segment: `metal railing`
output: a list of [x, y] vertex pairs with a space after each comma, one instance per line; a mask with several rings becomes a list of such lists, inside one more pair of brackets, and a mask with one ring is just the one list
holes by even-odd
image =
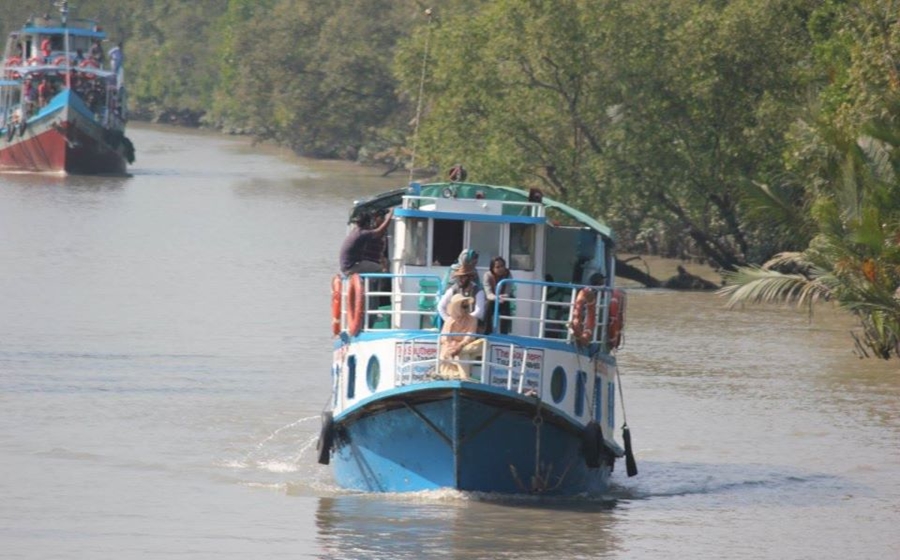
[[[539, 349], [513, 343], [504, 343], [492, 342], [489, 349], [487, 339], [482, 335], [462, 333], [445, 333], [443, 334], [428, 334], [404, 340], [400, 345], [397, 362], [394, 369], [396, 386], [408, 385], [440, 379], [459, 380], [504, 387], [508, 390], [523, 394], [539, 396], [541, 392], [543, 371], [528, 371], [529, 353]], [[482, 341], [479, 357], [470, 359], [442, 357], [442, 347], [449, 338], [471, 336]], [[500, 349], [506, 351], [507, 360], [503, 360], [491, 357], [501, 355]]]
[[[496, 293], [501, 293], [506, 285], [514, 285], [516, 296], [504, 300], [516, 305], [517, 313], [501, 314], [501, 305], [494, 305], [492, 316], [483, 319], [492, 323], [494, 333], [499, 333], [500, 322], [507, 319], [512, 325], [513, 334], [532, 338], [558, 340], [573, 343], [577, 342], [572, 327], [578, 293], [583, 289], [593, 290], [597, 296], [593, 302], [594, 326], [582, 341], [588, 345], [607, 342], [610, 302], [613, 290], [600, 286], [529, 280], [505, 279], [497, 284]], [[360, 275], [364, 286], [363, 332], [382, 331], [404, 328], [415, 330], [438, 330], [442, 322], [436, 308], [443, 292], [443, 284], [439, 276], [432, 274], [418, 274], [364, 273]], [[341, 327], [343, 331], [347, 329], [347, 279], [343, 281]], [[406, 317], [418, 317], [418, 320], [403, 322]], [[524, 293], [531, 293], [532, 297], [524, 297]], [[378, 286], [382, 282], [390, 285]]]

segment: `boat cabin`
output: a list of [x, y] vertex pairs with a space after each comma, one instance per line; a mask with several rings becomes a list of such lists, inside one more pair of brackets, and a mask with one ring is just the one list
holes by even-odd
[[[438, 329], [441, 321], [436, 316], [436, 303], [446, 286], [450, 267], [464, 249], [474, 249], [479, 255], [477, 274], [480, 282], [493, 256], [504, 257], [513, 279], [502, 281], [512, 283], [515, 293], [512, 316], [510, 335], [566, 340], [577, 291], [588, 286], [601, 294], [596, 311], [603, 312], [612, 288], [611, 280], [614, 276], [611, 233], [604, 225], [564, 205], [544, 199], [539, 191], [526, 192], [513, 188], [463, 183], [446, 183], [423, 185], [414, 183], [407, 189], [391, 192], [371, 200], [356, 203], [350, 216], [394, 207], [394, 223], [389, 231], [388, 258], [391, 265], [390, 274], [365, 274], [366, 317], [377, 316], [377, 321], [364, 321], [366, 330], [393, 329]], [[571, 225], [563, 225], [549, 218], [546, 213], [558, 211]], [[392, 278], [390, 291], [373, 281], [380, 276]], [[606, 329], [598, 329], [591, 341], [600, 342]], [[499, 310], [495, 309], [495, 316], [483, 320], [500, 322]], [[597, 315], [597, 324], [605, 324], [606, 316]]]

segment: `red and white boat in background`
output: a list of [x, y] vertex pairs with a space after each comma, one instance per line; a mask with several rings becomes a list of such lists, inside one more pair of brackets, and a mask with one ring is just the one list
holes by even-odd
[[104, 69], [102, 44], [107, 34], [92, 20], [68, 18], [68, 2], [59, 2], [60, 16], [33, 16], [19, 29], [10, 33], [5, 49], [3, 74], [0, 80], [0, 171], [49, 172], [79, 174], [125, 174], [127, 164], [134, 162], [134, 146], [124, 133], [126, 121], [126, 93], [121, 58], [111, 60]]

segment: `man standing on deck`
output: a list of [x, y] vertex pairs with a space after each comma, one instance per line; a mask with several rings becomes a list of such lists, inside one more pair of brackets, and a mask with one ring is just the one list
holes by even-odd
[[124, 54], [122, 48], [122, 43], [120, 40], [114, 47], [109, 50], [108, 54], [110, 63], [110, 67], [113, 72], [117, 74], [123, 65], [124, 59]]

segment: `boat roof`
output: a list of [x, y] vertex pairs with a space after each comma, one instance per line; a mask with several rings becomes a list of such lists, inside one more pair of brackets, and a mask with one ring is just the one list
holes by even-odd
[[63, 26], [60, 18], [56, 16], [46, 17], [31, 17], [18, 31], [13, 31], [10, 35], [14, 37], [21, 34], [61, 35], [67, 32], [73, 36], [81, 36], [102, 39], [107, 37], [106, 32], [101, 28], [96, 20], [81, 18], [68, 18], [65, 27]]
[[[426, 183], [413, 183], [408, 187], [385, 192], [367, 199], [355, 201], [350, 216], [350, 220], [363, 213], [382, 210], [401, 205], [403, 196], [408, 195], [417, 195], [429, 197], [443, 197], [447, 189], [451, 189], [451, 196], [463, 199], [479, 199], [529, 202], [529, 191], [514, 187], [473, 183], [452, 182]], [[545, 207], [554, 209], [566, 215], [580, 224], [596, 231], [609, 239], [613, 239], [612, 230], [604, 223], [566, 204], [543, 196], [542, 203]]]

